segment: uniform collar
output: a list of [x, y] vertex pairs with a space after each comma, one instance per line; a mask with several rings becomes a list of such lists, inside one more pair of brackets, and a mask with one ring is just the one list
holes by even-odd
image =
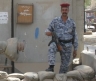
[[[70, 18], [68, 16], [68, 20], [67, 18], [66, 22], [70, 21]], [[60, 16], [60, 20], [63, 21], [62, 18], [62, 16]]]
[[[60, 16], [60, 20], [62, 20], [62, 16]], [[70, 20], [69, 16], [67, 20]]]

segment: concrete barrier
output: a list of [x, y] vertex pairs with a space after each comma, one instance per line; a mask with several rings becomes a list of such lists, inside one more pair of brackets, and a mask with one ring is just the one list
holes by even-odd
[[94, 52], [89, 51], [85, 50], [84, 49], [81, 53], [81, 57], [82, 65], [87, 65], [93, 68], [94, 70], [94, 65], [93, 62], [94, 64], [94, 60], [95, 58], [93, 57], [96, 57], [94, 53]]
[[[90, 51], [84, 50], [81, 52], [81, 57], [82, 65], [87, 65], [93, 68], [95, 72], [96, 75], [96, 57], [95, 53]], [[96, 79], [95, 79], [91, 81], [96, 81]]]

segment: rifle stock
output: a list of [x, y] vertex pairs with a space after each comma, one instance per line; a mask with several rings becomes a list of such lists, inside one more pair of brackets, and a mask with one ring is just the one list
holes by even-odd
[[56, 42], [55, 43], [57, 47], [58, 51], [60, 51], [60, 46], [61, 46], [57, 36], [55, 32], [52, 32], [52, 40], [49, 42], [48, 47], [52, 42]]

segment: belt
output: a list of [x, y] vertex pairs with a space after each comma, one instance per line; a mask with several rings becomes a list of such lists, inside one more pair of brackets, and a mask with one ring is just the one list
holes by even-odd
[[59, 40], [59, 42], [68, 43], [72, 42], [73, 39], [69, 39], [71, 40]]

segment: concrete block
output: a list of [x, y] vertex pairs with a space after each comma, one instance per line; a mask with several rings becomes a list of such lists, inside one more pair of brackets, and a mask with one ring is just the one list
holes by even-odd
[[[85, 50], [84, 49], [81, 53], [81, 57], [82, 63], [83, 65], [87, 65], [93, 68], [94, 70], [94, 60], [95, 54], [92, 52]], [[95, 63], [96, 63], [96, 62], [95, 61]]]

